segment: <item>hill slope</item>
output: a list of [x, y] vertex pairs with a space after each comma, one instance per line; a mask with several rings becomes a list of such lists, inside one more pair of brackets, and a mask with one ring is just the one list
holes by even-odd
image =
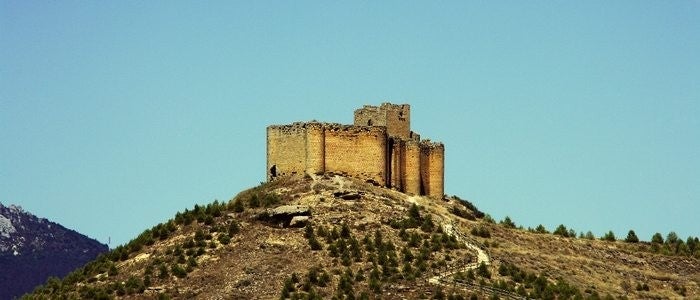
[[384, 299], [497, 297], [518, 299], [525, 295], [534, 298], [599, 298], [605, 296], [639, 298], [676, 298], [684, 294], [692, 298], [700, 296], [700, 262], [691, 256], [669, 256], [651, 253], [646, 248], [650, 245], [570, 238], [535, 233], [490, 222], [470, 204], [456, 199], [438, 200], [408, 195], [338, 176], [325, 175], [317, 178], [285, 178], [242, 192], [228, 203], [216, 203], [179, 213], [171, 220], [149, 229], [132, 241], [78, 270], [59, 282], [50, 282], [25, 298], [31, 299], [54, 298], [61, 296], [101, 299], [117, 297], [128, 299], [147, 298], [253, 299], [380, 298]]
[[0, 203], [0, 299], [12, 299], [32, 290], [36, 286], [44, 282], [51, 276], [64, 276], [78, 267], [96, 258], [98, 254], [109, 251], [107, 246], [74, 231], [42, 218], [38, 218], [16, 206], [5, 206]]

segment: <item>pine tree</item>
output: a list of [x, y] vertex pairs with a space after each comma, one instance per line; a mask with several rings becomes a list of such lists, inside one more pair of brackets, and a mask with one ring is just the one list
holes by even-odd
[[626, 236], [625, 242], [631, 243], [635, 243], [639, 242], [639, 240], [637, 236], [634, 231], [635, 230], [630, 230], [628, 233], [627, 238]]

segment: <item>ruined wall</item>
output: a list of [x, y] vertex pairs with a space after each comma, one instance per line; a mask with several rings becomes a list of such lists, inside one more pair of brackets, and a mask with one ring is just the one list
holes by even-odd
[[421, 174], [421, 151], [419, 142], [411, 140], [404, 143], [405, 148], [404, 153], [405, 153], [403, 162], [402, 179], [405, 193], [417, 195], [421, 194], [422, 185]]
[[435, 198], [442, 198], [444, 195], [444, 145], [441, 143], [433, 143], [424, 141], [420, 143], [420, 169], [422, 184], [422, 194]]
[[387, 186], [386, 173], [387, 141], [386, 128], [382, 127], [371, 127], [333, 124], [325, 127], [325, 171], [350, 176], [364, 180], [371, 180], [383, 186]]
[[279, 176], [295, 174], [301, 174], [305, 171], [306, 145], [306, 131], [305, 124], [301, 123], [295, 123], [290, 125], [270, 126], [267, 129], [267, 177], [270, 181], [273, 175]]
[[366, 105], [362, 108], [355, 110], [354, 115], [354, 124], [360, 126], [387, 126], [387, 134], [391, 137], [399, 137], [403, 139], [409, 139], [411, 134], [410, 129], [410, 105], [406, 104], [398, 104], [384, 103], [379, 106], [374, 106]]

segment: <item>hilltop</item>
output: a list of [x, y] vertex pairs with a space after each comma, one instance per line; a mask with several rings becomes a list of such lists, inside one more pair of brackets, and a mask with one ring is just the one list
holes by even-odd
[[43, 218], [38, 217], [15, 205], [5, 206], [0, 203], [0, 299], [12, 299], [32, 290], [35, 286], [44, 282], [51, 276], [63, 277], [73, 270], [94, 259], [100, 254], [108, 251], [107, 245], [102, 244], [95, 240]]
[[525, 296], [533, 298], [671, 298], [700, 296], [700, 250], [693, 248], [684, 255], [661, 254], [653, 249], [672, 249], [668, 244], [630, 243], [573, 237], [566, 233], [549, 234], [543, 229], [529, 230], [517, 228], [509, 219], [498, 224], [470, 203], [455, 197], [440, 199], [411, 195], [342, 176], [326, 175], [285, 177], [242, 192], [226, 203], [216, 202], [186, 210], [144, 232], [133, 240], [77, 270], [60, 281], [51, 281], [24, 297], [28, 299], [80, 298], [103, 299], [115, 298], [206, 299], [343, 299], [488, 298], [495, 297], [517, 299]]

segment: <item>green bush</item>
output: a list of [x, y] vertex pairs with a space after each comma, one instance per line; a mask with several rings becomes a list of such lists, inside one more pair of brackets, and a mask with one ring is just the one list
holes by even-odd
[[562, 224], [561, 224], [554, 230], [553, 234], [556, 235], [558, 235], [564, 237], [569, 237], [569, 232], [567, 228]]
[[544, 234], [549, 233], [546, 229], [542, 224], [540, 224], [535, 228], [535, 232], [540, 234]]
[[217, 239], [222, 245], [228, 245], [230, 243], [231, 239], [227, 234], [220, 234]]
[[184, 268], [177, 264], [175, 264], [171, 266], [171, 271], [173, 274], [174, 275], [179, 278], [183, 278], [187, 276], [187, 273]]
[[616, 241], [616, 238], [613, 232], [612, 231], [608, 231], [602, 238], [601, 236], [601, 240], [613, 242]]
[[516, 224], [513, 222], [509, 216], [507, 216], [499, 223], [503, 226], [507, 228], [511, 228], [512, 229], [516, 228]]
[[671, 231], [672, 232], [669, 232], [666, 238], [666, 241], [664, 241], [668, 244], [676, 244], [679, 240], [678, 236], [675, 232]]
[[491, 274], [487, 266], [484, 262], [481, 262], [476, 269], [476, 274], [484, 278], [491, 278]]
[[625, 242], [630, 243], [638, 243], [639, 241], [639, 240], [634, 230], [630, 230], [628, 233], [627, 237], [625, 238]]
[[485, 227], [479, 226], [477, 227], [473, 227], [470, 232], [472, 235], [481, 237], [486, 238], [490, 238], [491, 236], [489, 229]]

